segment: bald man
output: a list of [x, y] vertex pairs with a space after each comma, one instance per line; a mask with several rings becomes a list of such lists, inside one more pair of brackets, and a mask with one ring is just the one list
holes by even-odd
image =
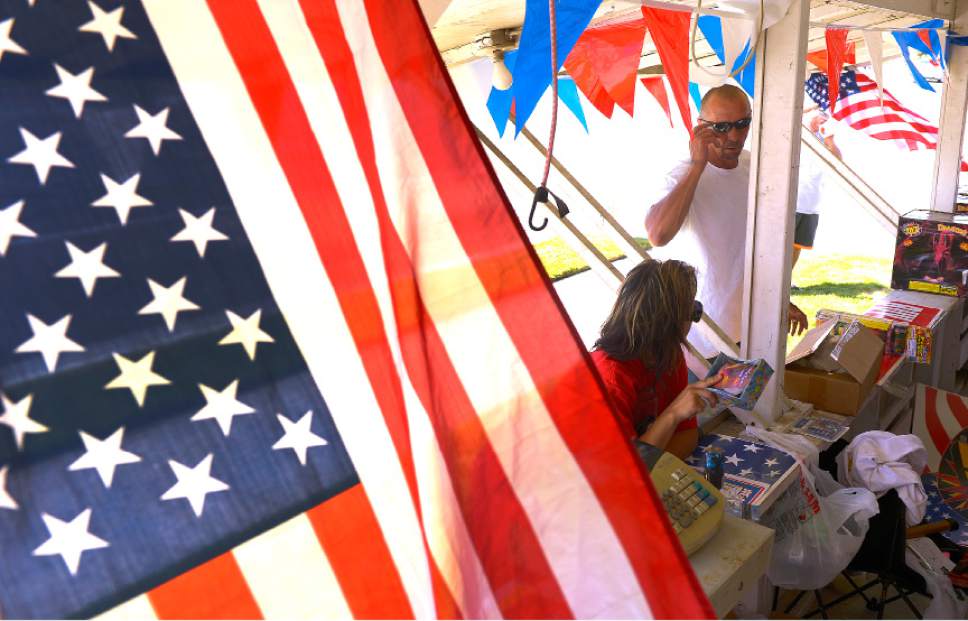
[[[646, 234], [655, 248], [652, 253], [657, 258], [666, 259], [673, 258], [688, 262], [697, 268], [699, 278], [697, 297], [704, 305], [706, 311], [734, 341], [739, 342], [741, 330], [741, 306], [743, 283], [750, 162], [749, 152], [743, 150], [751, 122], [751, 107], [746, 93], [731, 84], [710, 89], [701, 102], [699, 120], [689, 144], [689, 156], [675, 165], [667, 175], [664, 196], [649, 208], [645, 221]], [[806, 316], [791, 303], [788, 317], [790, 334], [800, 334], [807, 326]], [[693, 330], [688, 338], [705, 357], [714, 357], [718, 351], [698, 330]]]

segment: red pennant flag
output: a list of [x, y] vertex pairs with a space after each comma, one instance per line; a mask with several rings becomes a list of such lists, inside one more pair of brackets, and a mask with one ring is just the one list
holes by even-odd
[[569, 56], [577, 62], [581, 60], [590, 65], [605, 91], [609, 94], [610, 98], [631, 116], [634, 111], [634, 98], [636, 73], [639, 65], [646, 28], [645, 19], [638, 17], [611, 22], [603, 26], [587, 28], [581, 36]]
[[643, 6], [642, 11], [650, 31], [682, 118], [691, 135], [692, 121], [688, 88], [688, 49], [690, 13], [665, 9], [659, 9]]
[[665, 112], [670, 123], [670, 127], [673, 127], [670, 106], [665, 86], [661, 76], [656, 75], [654, 76], [646, 76], [641, 78], [641, 82], [646, 89], [650, 92]]
[[830, 105], [830, 113], [834, 112], [839, 95], [839, 85], [841, 72], [847, 52], [846, 39], [849, 31], [845, 29], [835, 29], [827, 28], [825, 34], [828, 57], [826, 72], [828, 79], [828, 94]]
[[931, 31], [927, 29], [923, 29], [916, 32], [918, 36], [924, 43], [926, 47], [930, 50], [934, 51], [931, 41], [931, 36], [930, 38]]
[[[828, 54], [826, 49], [808, 53], [805, 59], [816, 66], [823, 73], [827, 73], [828, 58]], [[856, 64], [856, 45], [854, 41], [847, 44], [847, 50], [844, 57], [844, 63], [849, 65]]]
[[615, 102], [607, 92], [589, 56], [581, 52], [582, 40], [580, 38], [564, 63], [564, 67], [575, 83], [592, 105], [602, 113], [606, 118], [610, 118], [615, 106]]

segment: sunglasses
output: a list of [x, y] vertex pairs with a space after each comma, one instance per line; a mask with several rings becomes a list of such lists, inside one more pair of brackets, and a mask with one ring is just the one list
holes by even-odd
[[699, 120], [706, 124], [706, 126], [710, 127], [717, 133], [725, 134], [735, 127], [736, 129], [741, 130], [747, 129], [751, 125], [752, 117], [747, 117], [734, 121], [730, 121], [710, 122], [700, 118]]
[[704, 310], [703, 305], [699, 300], [694, 300], [693, 309], [690, 318], [692, 322], [697, 323], [701, 320]]

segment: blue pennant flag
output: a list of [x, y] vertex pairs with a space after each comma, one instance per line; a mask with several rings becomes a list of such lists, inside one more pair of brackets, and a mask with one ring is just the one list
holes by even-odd
[[[722, 22], [719, 16], [704, 15], [699, 17], [698, 26], [706, 40], [721, 62], [725, 63], [724, 47], [722, 33]], [[755, 50], [754, 55], [747, 66], [738, 74], [733, 77], [750, 97], [754, 97], [755, 81]], [[742, 51], [730, 69], [731, 73], [742, 66], [750, 52], [749, 42]]]
[[[515, 103], [515, 117], [516, 133], [520, 131], [534, 110], [540, 98], [551, 83], [550, 54], [549, 3], [545, 0], [527, 0], [525, 17], [519, 47], [519, 58], [513, 73], [514, 79], [511, 89]], [[601, 0], [558, 0], [556, 7], [557, 45], [557, 66], [554, 70], [559, 71], [569, 53], [601, 4]]]
[[893, 32], [892, 34], [898, 44], [903, 57], [915, 80], [921, 88], [934, 92], [935, 90], [917, 68], [910, 56], [910, 47], [940, 61], [943, 67], [945, 60], [940, 52], [941, 44], [937, 29], [945, 26], [943, 20], [933, 19], [911, 26], [911, 28], [921, 28], [930, 30], [929, 39], [931, 43], [931, 49], [927, 46], [916, 31]]
[[[492, 87], [486, 105], [498, 132], [499, 136], [503, 136], [510, 113], [513, 97], [513, 89], [499, 90]], [[576, 117], [588, 132], [587, 122], [579, 99], [577, 86], [571, 78], [559, 78], [558, 85], [558, 95], [560, 100]], [[514, 50], [506, 53], [504, 59], [505, 65], [513, 75], [519, 51]]]

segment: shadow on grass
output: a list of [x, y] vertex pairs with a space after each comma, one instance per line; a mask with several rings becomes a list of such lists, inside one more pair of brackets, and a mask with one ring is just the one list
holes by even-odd
[[801, 287], [792, 293], [799, 296], [834, 295], [842, 297], [850, 298], [881, 291], [886, 291], [890, 288], [880, 283], [871, 282], [837, 283], [825, 282]]

